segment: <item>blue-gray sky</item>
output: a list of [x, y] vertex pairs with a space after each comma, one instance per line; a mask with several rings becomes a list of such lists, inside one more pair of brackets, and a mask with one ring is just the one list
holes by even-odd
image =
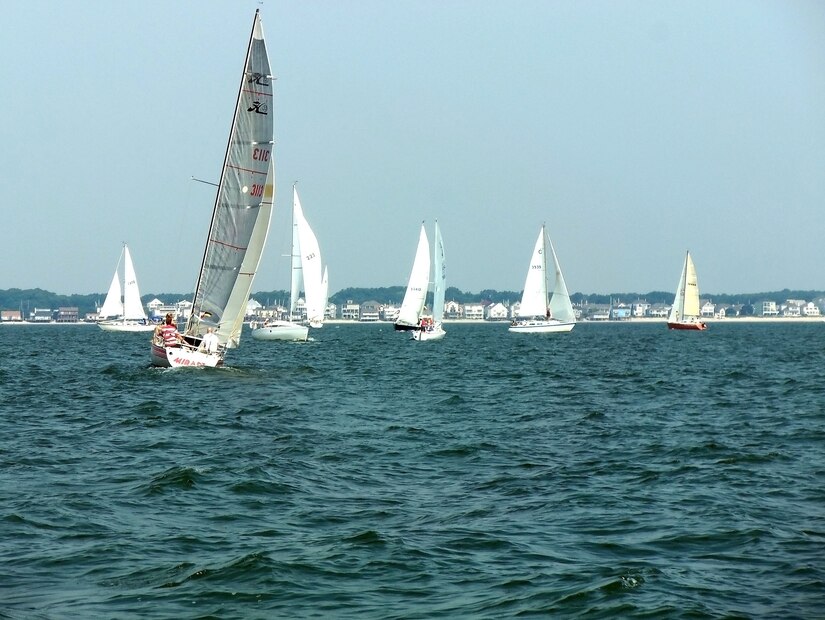
[[14, 0], [3, 5], [0, 27], [0, 123], [3, 215], [0, 230], [0, 287], [39, 287], [61, 293], [106, 292], [123, 240], [131, 246], [142, 292], [192, 291], [201, 259], [215, 190], [190, 178], [218, 178], [253, 14], [260, 7], [276, 83], [276, 215], [254, 291], [288, 287], [290, 185], [297, 179], [305, 214], [315, 230], [330, 271], [330, 287], [405, 285], [422, 220], [439, 220], [445, 241], [449, 284], [474, 293], [485, 288], [521, 290], [538, 227], [546, 221], [571, 292], [600, 293], [675, 289], [686, 248], [694, 255], [702, 293], [825, 288], [825, 4], [816, 0], [639, 1], [533, 0], [467, 0], [217, 1], [143, 0], [66, 2]]

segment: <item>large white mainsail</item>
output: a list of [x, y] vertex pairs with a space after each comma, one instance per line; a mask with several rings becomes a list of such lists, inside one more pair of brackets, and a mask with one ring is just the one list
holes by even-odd
[[684, 307], [684, 316], [698, 317], [700, 314], [700, 304], [698, 283], [698, 279], [694, 263], [688, 251], [686, 258], [686, 269], [685, 284]]
[[123, 308], [123, 316], [124, 320], [145, 321], [147, 316], [140, 298], [140, 294], [135, 271], [130, 252], [127, 245], [124, 245], [124, 267]]
[[548, 310], [547, 297], [547, 270], [545, 244], [545, 227], [542, 226], [536, 242], [527, 274], [519, 310], [519, 317], [545, 316]]
[[416, 254], [403, 301], [396, 321], [396, 325], [411, 327], [417, 326], [424, 307], [429, 282], [430, 264], [429, 242], [422, 222]]
[[256, 11], [238, 96], [202, 264], [194, 296], [192, 312], [184, 334], [198, 338], [210, 327], [215, 327], [220, 342], [228, 347], [237, 346], [239, 337], [238, 320], [243, 318], [248, 298], [248, 292], [263, 249], [263, 243], [256, 242], [253, 238], [260, 213], [272, 157], [273, 120], [271, 112], [273, 83], [260, 17]]
[[300, 269], [302, 274], [307, 320], [313, 326], [322, 326], [326, 302], [326, 292], [324, 288], [324, 273], [318, 240], [304, 216], [296, 186], [293, 186], [295, 228], [297, 235], [300, 258]]
[[287, 318], [288, 321], [293, 321], [296, 317], [294, 316], [299, 295], [303, 287], [303, 275], [301, 261], [300, 239], [298, 229], [298, 218], [297, 214], [300, 209], [300, 203], [296, 201], [297, 195], [293, 184], [292, 238], [290, 282], [289, 310]]

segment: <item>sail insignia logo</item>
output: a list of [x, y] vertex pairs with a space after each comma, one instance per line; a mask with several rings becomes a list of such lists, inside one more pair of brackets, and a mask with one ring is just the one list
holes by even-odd
[[[246, 83], [262, 86], [270, 86], [271, 83], [267, 79], [268, 75], [258, 72], [252, 72], [248, 78]], [[267, 115], [268, 113], [268, 104], [257, 100], [252, 102], [251, 106], [247, 110], [247, 112], [254, 112], [258, 114]]]
[[266, 79], [266, 75], [259, 72], [253, 72], [248, 79], [248, 83], [258, 85], [265, 86], [269, 86], [270, 84]]
[[258, 114], [267, 115], [268, 113], [268, 107], [266, 103], [259, 101], [254, 101], [251, 106], [247, 110], [247, 112], [254, 112]]

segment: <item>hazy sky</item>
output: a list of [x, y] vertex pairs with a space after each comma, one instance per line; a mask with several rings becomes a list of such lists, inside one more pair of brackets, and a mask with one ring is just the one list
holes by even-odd
[[486, 288], [521, 290], [539, 225], [546, 221], [571, 292], [602, 293], [675, 289], [686, 248], [694, 255], [702, 294], [825, 288], [825, 1], [784, 0], [664, 1], [513, 0], [121, 1], [12, 0], [3, 3], [0, 25], [0, 124], [1, 152], [0, 288], [42, 288], [60, 293], [105, 293], [124, 241], [130, 244], [142, 293], [193, 291], [214, 201], [214, 189], [190, 178], [218, 179], [253, 15], [259, 7], [275, 76], [276, 214], [254, 291], [287, 288], [291, 183], [297, 179], [305, 214], [315, 230], [330, 271], [330, 288], [405, 285], [422, 221], [439, 220], [446, 248], [448, 284], [474, 293]]

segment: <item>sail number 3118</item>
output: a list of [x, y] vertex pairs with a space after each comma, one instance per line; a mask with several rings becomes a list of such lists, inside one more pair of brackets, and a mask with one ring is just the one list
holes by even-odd
[[268, 162], [270, 158], [270, 151], [266, 149], [254, 148], [253, 153], [253, 160], [257, 161]]

